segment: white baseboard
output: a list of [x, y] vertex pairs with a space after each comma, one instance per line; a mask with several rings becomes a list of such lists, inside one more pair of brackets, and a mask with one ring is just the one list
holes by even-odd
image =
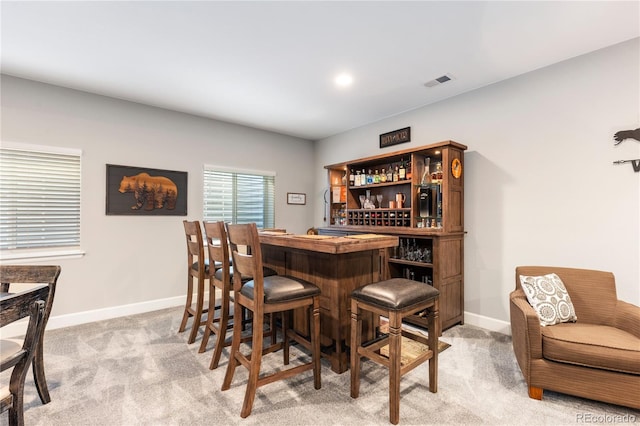
[[487, 330], [496, 332], [508, 335], [511, 335], [511, 329], [510, 322], [508, 322], [464, 311], [464, 318], [465, 324], [476, 326]]
[[[148, 312], [183, 305], [185, 300], [186, 296], [178, 296], [169, 298], [112, 307], [76, 313], [50, 317], [47, 326], [47, 330], [73, 326], [92, 322]], [[465, 323], [496, 332], [504, 334], [511, 335], [510, 323], [492, 318], [468, 312], [464, 312]], [[5, 338], [24, 335], [26, 328], [26, 322], [25, 320], [3, 327], [0, 337]]]
[[155, 300], [94, 310], [58, 316], [50, 318], [47, 325], [47, 329], [55, 329], [119, 317], [149, 312], [181, 305], [184, 305], [186, 296], [175, 297]]
[[[112, 307], [94, 310], [56, 316], [51, 316], [47, 324], [47, 330], [73, 326], [87, 323], [119, 317], [143, 313], [182, 305], [185, 303], [186, 295], [180, 296]], [[25, 335], [27, 322], [26, 319], [2, 328], [1, 337], [6, 338]]]

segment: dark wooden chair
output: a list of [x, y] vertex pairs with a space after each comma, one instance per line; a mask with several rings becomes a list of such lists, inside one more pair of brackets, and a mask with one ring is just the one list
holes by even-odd
[[[204, 307], [205, 282], [209, 275], [209, 264], [204, 250], [202, 230], [199, 221], [191, 221], [183, 220], [187, 246], [187, 294], [183, 317], [179, 330], [179, 332], [184, 332], [186, 328], [189, 318], [193, 318], [192, 328], [188, 340], [189, 344], [193, 343], [197, 336], [200, 327], [206, 324], [206, 319], [203, 320], [203, 314], [208, 312], [208, 308]], [[194, 286], [194, 278], [196, 281], [196, 300], [193, 304]]]
[[[205, 231], [209, 261], [220, 265], [219, 269], [214, 267], [214, 271], [209, 270], [209, 304], [206, 324], [199, 351], [201, 353], [205, 351], [209, 338], [212, 333], [216, 336], [214, 351], [209, 369], [217, 368], [223, 347], [231, 345], [226, 339], [226, 333], [232, 317], [230, 313], [230, 295], [231, 291], [230, 268], [227, 238], [223, 222], [203, 222]], [[216, 301], [220, 295], [219, 315], [216, 317]]]
[[[433, 393], [437, 392], [437, 373], [439, 325], [438, 321], [439, 291], [428, 284], [401, 278], [394, 278], [388, 280], [366, 285], [353, 291], [351, 295], [351, 356], [350, 360], [351, 376], [351, 397], [356, 399], [359, 395], [361, 357], [365, 357], [389, 368], [389, 397], [390, 423], [397, 424], [399, 420], [400, 379], [405, 374], [429, 359], [429, 390]], [[368, 342], [362, 342], [362, 310], [372, 312], [376, 315], [384, 316], [389, 319], [389, 332], [381, 335]], [[428, 339], [417, 333], [402, 329], [402, 319], [411, 314], [427, 310]], [[428, 345], [428, 349], [402, 366], [402, 336]], [[381, 353], [386, 346], [388, 354]]]
[[49, 289], [45, 309], [43, 324], [43, 331], [39, 336], [35, 356], [33, 359], [33, 371], [35, 384], [40, 398], [44, 405], [51, 401], [50, 395], [44, 371], [44, 352], [43, 348], [44, 344], [44, 332], [52, 309], [56, 288], [58, 278], [61, 272], [61, 267], [57, 265], [2, 265], [0, 268], [0, 291], [6, 293], [10, 291], [10, 284], [15, 283], [38, 284], [47, 284]]
[[[235, 312], [232, 312], [233, 302], [232, 291], [234, 270], [230, 260], [228, 239], [224, 222], [203, 222], [205, 232], [209, 262], [215, 262], [215, 271], [210, 271], [209, 280], [209, 305], [206, 325], [199, 352], [204, 352], [211, 334], [217, 336], [209, 369], [217, 368], [223, 348], [231, 345], [231, 340], [226, 339], [227, 332], [234, 319]], [[272, 344], [276, 343], [275, 339], [276, 333], [274, 317], [270, 315], [270, 327], [264, 336], [272, 336]], [[246, 308], [240, 307], [238, 314], [241, 321], [246, 324]], [[262, 269], [264, 276], [276, 275], [275, 271], [266, 267]], [[249, 281], [252, 277], [242, 277], [243, 282]], [[242, 341], [252, 340], [250, 336], [243, 337]]]
[[[250, 415], [257, 388], [261, 386], [313, 369], [315, 389], [321, 389], [320, 337], [320, 325], [319, 304], [320, 288], [310, 283], [293, 277], [278, 275], [264, 277], [261, 250], [258, 233], [255, 223], [239, 225], [227, 225], [227, 232], [231, 248], [234, 268], [233, 288], [235, 305], [244, 307], [252, 313], [252, 336], [251, 353], [245, 356], [240, 350], [242, 325], [240, 321], [235, 321], [233, 327], [233, 337], [229, 361], [222, 386], [223, 391], [229, 389], [237, 366], [241, 364], [249, 370], [249, 374], [241, 416], [245, 418]], [[262, 356], [283, 348], [284, 365], [289, 365], [289, 346], [291, 338], [311, 352], [311, 361], [306, 363], [261, 376], [260, 372]], [[263, 348], [264, 314], [282, 312], [283, 332], [283, 341]], [[298, 308], [304, 308], [309, 312], [310, 336], [306, 338], [287, 326], [289, 322], [287, 312]], [[242, 276], [252, 277], [251, 281], [243, 282]]]
[[34, 360], [38, 345], [39, 338], [43, 334], [44, 328], [47, 299], [50, 292], [50, 287], [46, 285], [38, 285], [28, 290], [12, 294], [3, 294], [0, 298], [0, 328], [29, 316], [29, 321], [25, 337], [21, 345], [5, 344], [5, 340], [1, 342], [0, 371], [4, 371], [13, 368], [8, 386], [0, 390], [0, 412], [8, 411], [9, 426], [24, 426], [23, 400], [25, 380], [30, 363]]

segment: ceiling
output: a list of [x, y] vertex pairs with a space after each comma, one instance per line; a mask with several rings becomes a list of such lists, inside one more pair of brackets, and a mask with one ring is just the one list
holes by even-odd
[[[450, 1], [307, 2], [135, 1], [1, 2], [1, 67], [2, 73], [313, 140], [320, 139], [586, 53], [640, 36], [639, 1], [558, 2]], [[355, 82], [348, 88], [337, 87], [333, 80], [339, 72], [350, 72]], [[448, 73], [453, 80], [427, 89], [426, 82]]]

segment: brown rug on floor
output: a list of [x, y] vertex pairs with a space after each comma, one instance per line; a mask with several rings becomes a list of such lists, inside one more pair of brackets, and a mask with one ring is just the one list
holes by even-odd
[[[401, 365], [407, 365], [411, 360], [416, 358], [420, 354], [429, 350], [429, 346], [403, 336], [402, 339]], [[440, 340], [438, 342], [438, 352], [441, 353], [452, 345]], [[388, 322], [381, 320], [380, 326], [380, 330], [383, 334], [388, 332]], [[380, 349], [381, 354], [388, 357], [388, 344]], [[411, 331], [420, 333], [427, 337], [426, 333], [423, 332], [411, 327]]]

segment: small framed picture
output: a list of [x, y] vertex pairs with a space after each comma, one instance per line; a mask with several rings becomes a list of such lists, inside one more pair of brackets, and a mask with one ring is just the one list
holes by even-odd
[[287, 195], [287, 204], [301, 205], [305, 205], [306, 203], [306, 194], [304, 193], [294, 193], [288, 192]]

